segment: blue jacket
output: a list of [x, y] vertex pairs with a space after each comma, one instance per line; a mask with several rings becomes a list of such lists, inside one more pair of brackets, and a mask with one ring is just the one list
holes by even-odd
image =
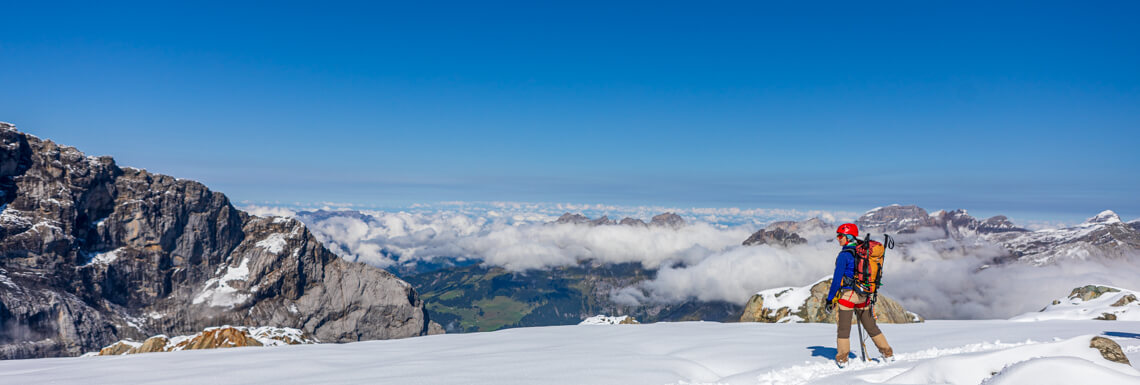
[[837, 292], [842, 289], [855, 289], [850, 284], [844, 285], [845, 280], [844, 277], [854, 278], [855, 258], [854, 254], [855, 250], [854, 246], [842, 248], [836, 259], [835, 269], [827, 300], [828, 304], [832, 302]]

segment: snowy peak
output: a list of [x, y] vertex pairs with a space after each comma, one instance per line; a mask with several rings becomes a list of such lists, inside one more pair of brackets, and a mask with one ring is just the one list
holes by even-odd
[[929, 228], [942, 231], [948, 238], [961, 239], [968, 236], [1009, 232], [1023, 232], [1028, 231], [1015, 225], [1006, 217], [1000, 215], [981, 221], [973, 217], [964, 209], [958, 209], [950, 211], [939, 210], [929, 214], [923, 209], [914, 205], [905, 206], [898, 205], [884, 206], [867, 212], [855, 222], [860, 228], [861, 232], [869, 232], [899, 234], [906, 234], [915, 233], [921, 228]]
[[1037, 265], [1043, 265], [1058, 259], [1086, 259], [1096, 257], [1119, 258], [1128, 258], [1140, 250], [1140, 229], [1122, 222], [1116, 213], [1107, 210], [1083, 223], [1074, 227], [1059, 229], [1051, 229], [1028, 232], [1001, 234], [992, 234], [988, 239], [1001, 245], [1010, 251], [1011, 255], [1022, 261]]
[[1087, 220], [1085, 223], [1094, 224], [1104, 224], [1119, 223], [1123, 223], [1119, 216], [1114, 211], [1110, 210], [1105, 210], [1100, 213], [1094, 217]]

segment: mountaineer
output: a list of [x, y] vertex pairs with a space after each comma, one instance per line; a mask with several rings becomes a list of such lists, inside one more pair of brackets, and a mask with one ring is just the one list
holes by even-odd
[[[837, 257], [832, 281], [824, 309], [830, 313], [836, 304], [839, 309], [837, 324], [837, 349], [836, 364], [842, 368], [847, 365], [850, 348], [850, 335], [853, 316], [867, 332], [882, 356], [884, 362], [893, 361], [893, 351], [885, 337], [877, 326], [873, 314], [873, 305], [880, 283], [883, 249], [882, 244], [870, 240], [862, 241], [858, 239], [859, 232], [855, 224], [847, 223], [838, 227], [836, 238], [842, 248]], [[877, 265], [874, 258], [869, 257], [873, 252], [869, 250], [877, 252]], [[887, 242], [892, 243], [889, 236]], [[862, 329], [860, 335], [862, 345]]]

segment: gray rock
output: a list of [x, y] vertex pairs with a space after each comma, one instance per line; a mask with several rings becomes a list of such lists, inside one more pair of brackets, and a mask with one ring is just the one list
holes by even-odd
[[234, 208], [222, 193], [213, 192], [200, 183], [118, 166], [111, 157], [88, 157], [77, 150], [0, 126], [0, 233], [0, 359], [76, 355], [124, 338], [142, 339], [155, 334], [181, 335], [220, 325], [297, 327], [328, 343], [425, 335], [431, 326], [421, 300], [408, 284], [379, 269], [340, 260], [319, 243], [300, 221], [282, 218], [256, 218]]
[[1132, 303], [1137, 302], [1137, 297], [1132, 294], [1128, 294], [1109, 306], [1116, 307], [1122, 307]]
[[1121, 290], [1111, 287], [1092, 285], [1086, 285], [1086, 286], [1074, 288], [1071, 292], [1068, 298], [1073, 299], [1080, 299], [1083, 301], [1088, 301], [1097, 298], [1106, 293], [1117, 292]]
[[1119, 344], [1112, 340], [1104, 337], [1096, 336], [1090, 340], [1090, 348], [1094, 348], [1098, 350], [1102, 356], [1104, 358], [1109, 361], [1129, 365], [1131, 364], [1127, 357], [1123, 352]]

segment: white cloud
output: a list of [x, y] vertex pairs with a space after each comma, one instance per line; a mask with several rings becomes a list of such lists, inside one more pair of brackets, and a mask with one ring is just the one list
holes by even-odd
[[292, 217], [296, 215], [295, 211], [288, 208], [277, 206], [263, 206], [250, 204], [238, 208], [250, 214], [261, 217], [269, 217], [273, 216], [288, 217]]
[[[343, 257], [385, 267], [402, 262], [447, 257], [478, 259], [489, 265], [520, 271], [570, 265], [589, 260], [610, 263], [637, 262], [650, 269], [660, 269], [655, 279], [612, 291], [612, 301], [622, 304], [683, 301], [687, 300], [744, 302], [755, 292], [772, 287], [804, 285], [832, 273], [838, 248], [828, 235], [808, 235], [809, 243], [787, 249], [764, 246], [741, 247], [741, 242], [764, 224], [779, 220], [801, 220], [816, 216], [832, 221], [853, 219], [854, 214], [811, 211], [719, 208], [676, 208], [500, 202], [481, 204], [449, 202], [409, 207], [404, 211], [364, 211], [365, 217], [346, 215], [306, 221], [320, 240]], [[1077, 286], [1094, 283], [1131, 287], [1140, 273], [1140, 256], [1124, 259], [1096, 259], [1059, 261], [1057, 265], [1041, 267], [1013, 264], [981, 268], [1005, 251], [981, 239], [946, 240], [940, 230], [897, 236], [899, 247], [887, 253], [883, 293], [901, 301], [907, 308], [932, 319], [1003, 318], [1038, 309]], [[691, 224], [680, 229], [626, 226], [547, 225], [564, 212], [581, 212], [594, 219], [604, 214], [615, 220], [627, 216], [645, 220], [664, 211], [678, 212]], [[270, 208], [258, 208], [259, 212], [271, 212]]]

